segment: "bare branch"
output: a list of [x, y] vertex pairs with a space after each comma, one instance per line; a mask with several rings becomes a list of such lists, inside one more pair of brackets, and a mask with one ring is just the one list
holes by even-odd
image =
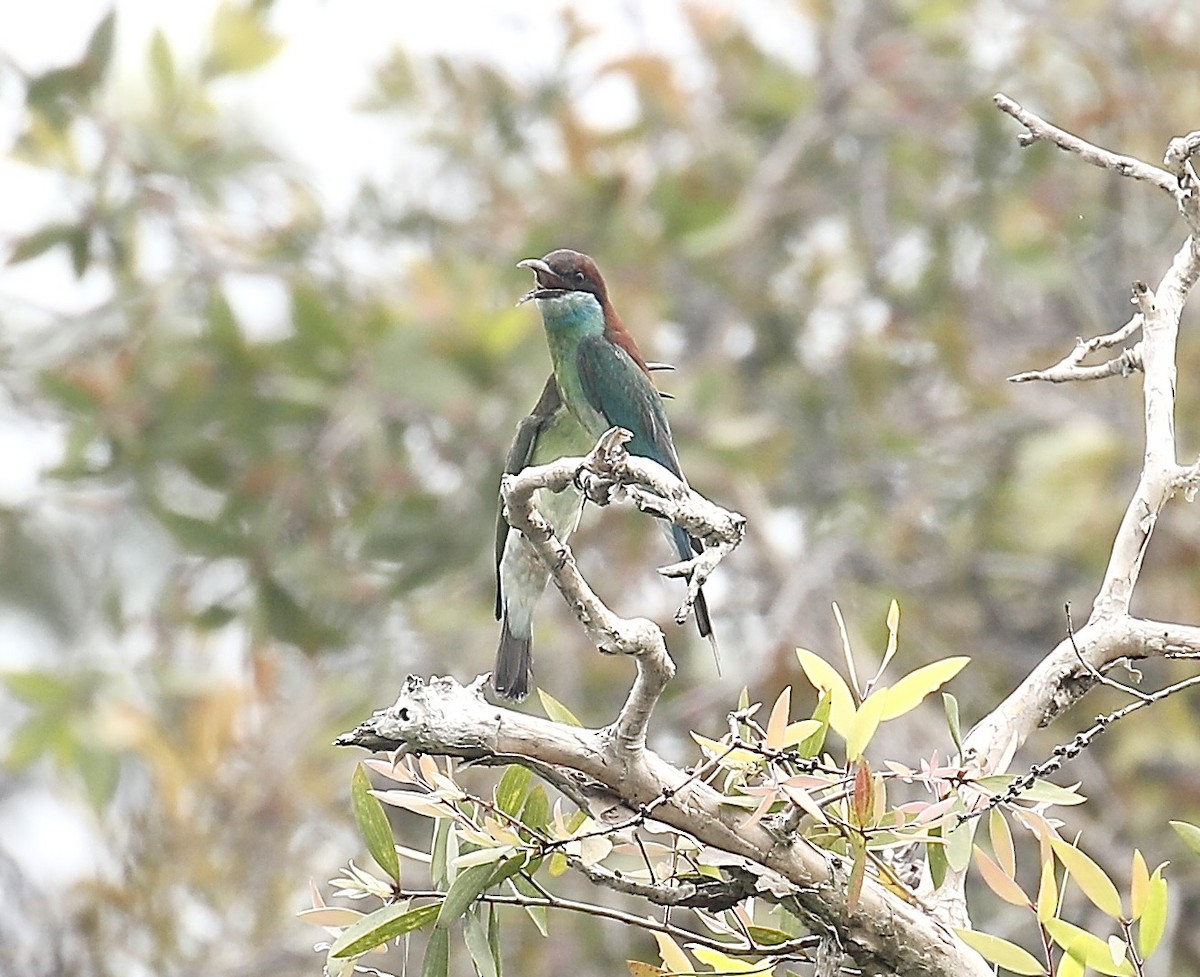
[[997, 93], [993, 98], [994, 103], [1003, 111], [1021, 123], [1028, 131], [1017, 138], [1024, 148], [1042, 140], [1050, 142], [1062, 149], [1075, 154], [1088, 163], [1101, 168], [1113, 170], [1121, 175], [1150, 183], [1175, 196], [1178, 189], [1178, 180], [1173, 173], [1131, 157], [1108, 151], [1045, 121], [1002, 93]]

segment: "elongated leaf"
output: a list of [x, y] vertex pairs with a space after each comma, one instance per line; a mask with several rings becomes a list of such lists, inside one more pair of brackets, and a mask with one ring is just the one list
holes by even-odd
[[832, 699], [831, 694], [823, 692], [821, 694], [811, 720], [819, 724], [813, 732], [797, 744], [797, 750], [803, 758], [811, 758], [817, 756], [823, 749], [829, 727], [829, 719]]
[[831, 727], [845, 738], [855, 715], [855, 704], [850, 690], [844, 679], [824, 660], [812, 652], [805, 649], [797, 649], [796, 653], [800, 664], [806, 676], [815, 689], [828, 693], [830, 697], [830, 713], [829, 720]]
[[[522, 907], [543, 937], [548, 937], [548, 922], [546, 906], [537, 905], [527, 905]], [[542, 894], [528, 879], [518, 874], [511, 877], [508, 882], [518, 894], [531, 898], [543, 898]]]
[[777, 697], [771, 712], [766, 729], [766, 745], [768, 749], [779, 750], [784, 748], [785, 733], [790, 712], [791, 696], [791, 686], [786, 686]]
[[1130, 901], [1131, 910], [1130, 921], [1136, 921], [1141, 918], [1144, 911], [1149, 893], [1150, 874], [1144, 858], [1139, 850], [1135, 849], [1132, 857], [1131, 872]]
[[1162, 877], [1161, 865], [1150, 878], [1145, 906], [1138, 928], [1139, 953], [1143, 960], [1149, 958], [1157, 948], [1165, 932], [1167, 919], [1168, 901], [1168, 893], [1167, 880]]
[[852, 761], [861, 756], [877, 730], [886, 704], [886, 689], [880, 689], [867, 698], [857, 710], [846, 734], [846, 745], [847, 759]]
[[948, 828], [944, 828], [942, 834], [945, 839], [945, 850], [948, 863], [953, 870], [961, 872], [965, 870], [970, 863], [974, 833], [976, 822], [973, 818], [960, 824], [954, 824]]
[[449, 968], [449, 930], [435, 928], [427, 943], [421, 972], [423, 977], [447, 977]]
[[1118, 920], [1122, 918], [1123, 914], [1120, 896], [1114, 884], [1100, 866], [1081, 850], [1060, 839], [1053, 839], [1051, 844], [1056, 855], [1070, 873], [1074, 881], [1084, 893], [1101, 911]]
[[1188, 847], [1196, 854], [1200, 854], [1200, 827], [1184, 821], [1173, 820], [1169, 822], [1170, 826], [1174, 829]]
[[507, 767], [496, 789], [496, 804], [499, 810], [507, 814], [514, 816], [518, 813], [524, 800], [532, 778], [532, 773], [526, 766], [514, 764]]
[[885, 721], [905, 714], [915, 708], [927, 696], [952, 679], [969, 661], [969, 657], [959, 656], [935, 662], [917, 669], [902, 678], [886, 690], [881, 720]]
[[577, 727], [583, 727], [581, 723], [568, 708], [551, 695], [538, 687], [537, 692], [543, 709], [548, 718], [554, 721]]
[[996, 895], [1007, 902], [1022, 907], [1030, 906], [1030, 899], [1013, 878], [1006, 874], [1003, 869], [980, 848], [975, 846], [976, 863], [983, 879]]
[[893, 598], [890, 603], [886, 619], [886, 624], [889, 634], [885, 654], [879, 669], [879, 675], [883, 673], [894, 656], [898, 647], [898, 630], [900, 619], [900, 609], [897, 601]]
[[465, 945], [479, 977], [499, 977], [500, 971], [499, 959], [494, 955], [489, 940], [487, 927], [477, 906], [463, 916], [463, 935]]
[[949, 693], [942, 693], [942, 698], [949, 731], [953, 742], [960, 755], [963, 751], [960, 722], [958, 701], [955, 696]]
[[400, 881], [400, 865], [390, 824], [381, 803], [372, 793], [371, 781], [361, 763], [356, 768], [352, 780], [352, 806], [355, 819], [368, 850], [377, 865], [395, 881]]
[[15, 241], [8, 257], [8, 264], [17, 264], [37, 257], [56, 245], [69, 244], [77, 230], [76, 224], [53, 223], [45, 226]]
[[1057, 914], [1058, 908], [1058, 888], [1056, 876], [1056, 863], [1053, 857], [1048, 854], [1041, 863], [1041, 873], [1036, 908], [1036, 915], [1039, 923], [1043, 923]]
[[1088, 967], [1113, 977], [1133, 977], [1134, 969], [1127, 959], [1119, 964], [1115, 963], [1107, 942], [1080, 928], [1059, 918], [1052, 918], [1043, 922], [1043, 926], [1054, 942], [1072, 955], [1083, 961]]
[[775, 961], [768, 958], [758, 962], [752, 962], [745, 959], [731, 956], [711, 947], [693, 946], [692, 951], [693, 955], [704, 964], [712, 968], [714, 973], [727, 975], [732, 974], [745, 974], [769, 972], [775, 965]]
[[488, 886], [496, 868], [491, 862], [470, 866], [460, 871], [450, 886], [437, 918], [437, 926], [443, 929], [459, 918]]
[[666, 977], [670, 972], [663, 968], [640, 961], [631, 960], [627, 960], [626, 965], [631, 977]]
[[1006, 970], [1023, 975], [1041, 975], [1046, 973], [1044, 966], [1026, 950], [1019, 946], [996, 936], [978, 931], [955, 928], [955, 933], [965, 943], [990, 962]]
[[989, 816], [989, 835], [992, 847], [997, 863], [1008, 877], [1015, 878], [1016, 873], [1015, 856], [1015, 850], [1010, 830], [1007, 821], [999, 808], [993, 808]]
[[667, 971], [674, 974], [689, 974], [694, 971], [694, 967], [684, 951], [670, 935], [655, 931], [654, 936], [658, 945], [660, 956]]
[[297, 912], [297, 918], [311, 925], [322, 927], [347, 927], [354, 924], [367, 915], [363, 912], [343, 907], [320, 906]]
[[330, 957], [349, 958], [359, 956], [399, 936], [433, 923], [438, 915], [441, 904], [436, 902], [410, 909], [406, 902], [385, 906], [364, 917], [340, 935], [330, 948]]
[[861, 694], [862, 686], [858, 677], [852, 649], [847, 628], [839, 605], [835, 600], [832, 604], [832, 610], [838, 627], [843, 655], [849, 677], [851, 687], [855, 694], [856, 700]]
[[853, 912], [858, 906], [864, 884], [867, 855], [865, 844], [861, 835], [856, 833], [851, 836], [850, 851], [853, 860], [848, 885], [846, 905], [849, 912]]
[[534, 831], [541, 831], [550, 823], [550, 806], [547, 793], [540, 784], [535, 784], [529, 792], [522, 809], [521, 819], [526, 826]]

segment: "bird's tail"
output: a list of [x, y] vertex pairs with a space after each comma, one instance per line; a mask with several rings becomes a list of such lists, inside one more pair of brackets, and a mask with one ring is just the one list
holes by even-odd
[[531, 635], [521, 636], [514, 635], [509, 626], [509, 620], [506, 613], [503, 620], [501, 634], [492, 675], [492, 684], [498, 694], [512, 701], [521, 701], [529, 694], [532, 674]]
[[[713, 652], [717, 675], [721, 676], [721, 665], [719, 647], [712, 626], [706, 599], [702, 588], [698, 593], [693, 607], [700, 636], [708, 639]], [[671, 525], [671, 535], [681, 560], [690, 560], [701, 548], [699, 543], [691, 538], [681, 527]]]

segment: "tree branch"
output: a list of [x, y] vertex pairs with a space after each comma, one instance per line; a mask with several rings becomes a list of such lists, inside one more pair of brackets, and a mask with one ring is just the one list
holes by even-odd
[[792, 836], [786, 838], [762, 821], [747, 826], [748, 814], [723, 803], [723, 796], [707, 783], [669, 764], [647, 748], [632, 756], [615, 745], [610, 730], [572, 727], [487, 703], [479, 686], [465, 687], [450, 678], [435, 678], [428, 684], [411, 675], [397, 701], [336, 740], [337, 745], [454, 756], [473, 760], [501, 756], [524, 756], [542, 764], [571, 769], [602, 785], [636, 811], [653, 805], [651, 817], [705, 845], [748, 860], [791, 888], [787, 904], [822, 932], [833, 927], [847, 953], [857, 961], [873, 960], [898, 973], [984, 977], [991, 972], [981, 958], [918, 906], [911, 905], [869, 877], [855, 906], [849, 906], [846, 896], [849, 867], [843, 860]]
[[[1012, 379], [1082, 379], [1080, 362], [1092, 350], [1114, 346], [1140, 326], [1142, 338], [1135, 348], [1143, 370], [1145, 449], [1140, 479], [1115, 536], [1109, 561], [1085, 627], [1064, 639], [1039, 663], [1015, 691], [971, 730], [964, 742], [964, 763], [975, 776], [1005, 772], [1018, 748], [1035, 729], [1054, 720], [1097, 683], [1097, 675], [1121, 659], [1145, 658], [1193, 648], [1200, 642], [1200, 627], [1136, 619], [1129, 615], [1130, 603], [1159, 513], [1177, 490], [1194, 491], [1200, 466], [1180, 467], [1176, 454], [1174, 420], [1176, 397], [1176, 348], [1181, 314], [1187, 296], [1200, 275], [1200, 254], [1195, 233], [1184, 241], [1155, 291], [1139, 281], [1133, 284], [1133, 301], [1140, 311], [1120, 329], [1086, 343], [1078, 340], [1074, 351], [1049, 370]], [[995, 96], [996, 104], [1030, 130], [1021, 143], [1046, 139], [1092, 163], [1153, 184], [1171, 192], [1190, 227], [1196, 227], [1195, 176], [1188, 158], [1200, 148], [1200, 134], [1173, 140], [1166, 156], [1172, 172], [1103, 150], [1045, 122], [1003, 95]], [[950, 872], [938, 895], [940, 911], [946, 919], [966, 919], [963, 874]]]

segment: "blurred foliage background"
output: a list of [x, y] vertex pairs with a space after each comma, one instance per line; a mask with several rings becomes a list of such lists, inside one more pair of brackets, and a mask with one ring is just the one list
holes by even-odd
[[[676, 364], [664, 385], [683, 466], [699, 491], [750, 516], [750, 536], [709, 587], [727, 670], [719, 680], [692, 629], [667, 628], [681, 670], [658, 717], [657, 748], [683, 762], [688, 728], [718, 734], [741, 686], [767, 702], [796, 677], [795, 645], [837, 653], [830, 601], [839, 600], [863, 655], [880, 652], [890, 597], [904, 607], [902, 668], [962, 652], [975, 660], [955, 688], [969, 724], [1065, 634], [1064, 603], [1083, 621], [1141, 460], [1139, 379], [1073, 387], [1008, 386], [1007, 375], [1056, 361], [1075, 340], [1124, 323], [1131, 279], [1156, 280], [1185, 234], [1169, 200], [1041, 146], [1025, 151], [989, 96], [1001, 89], [1055, 122], [1111, 148], [1157, 161], [1171, 136], [1200, 126], [1200, 14], [1192, 2], [761, 2], [559, 3], [542, 10], [411, 6], [426, 31], [496, 37], [489, 55], [416, 50], [401, 29], [354, 111], [387, 138], [341, 151], [372, 156], [370, 172], [334, 202], [238, 106], [289, 43], [282, 1], [220, 6], [190, 51], [157, 32], [137, 48], [119, 45], [120, 2], [71, 61], [31, 71], [19, 49], [0, 51], [8, 162], [53, 187], [54, 207], [10, 238], [0, 284], [0, 438], [12, 466], [0, 502], [0, 892], [0, 971], [39, 974], [314, 974], [313, 934], [292, 915], [358, 846], [347, 805], [353, 757], [330, 748], [331, 737], [389, 699], [407, 672], [471, 678], [489, 667], [495, 644], [490, 553], [498, 472], [515, 424], [536, 399], [549, 364], [536, 312], [512, 305], [529, 283], [514, 263], [563, 245], [592, 253], [647, 357]], [[1163, 826], [1168, 816], [1200, 821], [1196, 698], [1172, 700], [1116, 728], [1067, 772], [1093, 800], [1078, 816], [1091, 850], [1122, 880], [1131, 845], [1173, 865], [1177, 921], [1200, 914], [1197, 870]], [[576, 542], [583, 569], [618, 610], [669, 619], [680, 593], [653, 570], [671, 557], [634, 514], [588, 511]], [[630, 663], [597, 657], [552, 595], [537, 624], [537, 681], [591, 723], [607, 722], [629, 686]], [[517, 973], [607, 973], [651, 944], [595, 920], [553, 920], [563, 939], [545, 941], [514, 918], [505, 955]], [[1135, 612], [1200, 621], [1200, 529], [1180, 505], [1155, 536]], [[1200, 348], [1186, 329], [1180, 356], [1180, 449], [1194, 453]], [[936, 710], [888, 741], [905, 763], [950, 744]], [[1022, 940], [1015, 911], [977, 895], [975, 926]], [[1171, 973], [1200, 974], [1200, 930], [1175, 928]], [[38, 268], [62, 290], [40, 302], [14, 297], [14, 282]], [[1074, 728], [1047, 731], [1017, 762], [1036, 760]], [[1077, 722], [1113, 704], [1096, 694]]]

